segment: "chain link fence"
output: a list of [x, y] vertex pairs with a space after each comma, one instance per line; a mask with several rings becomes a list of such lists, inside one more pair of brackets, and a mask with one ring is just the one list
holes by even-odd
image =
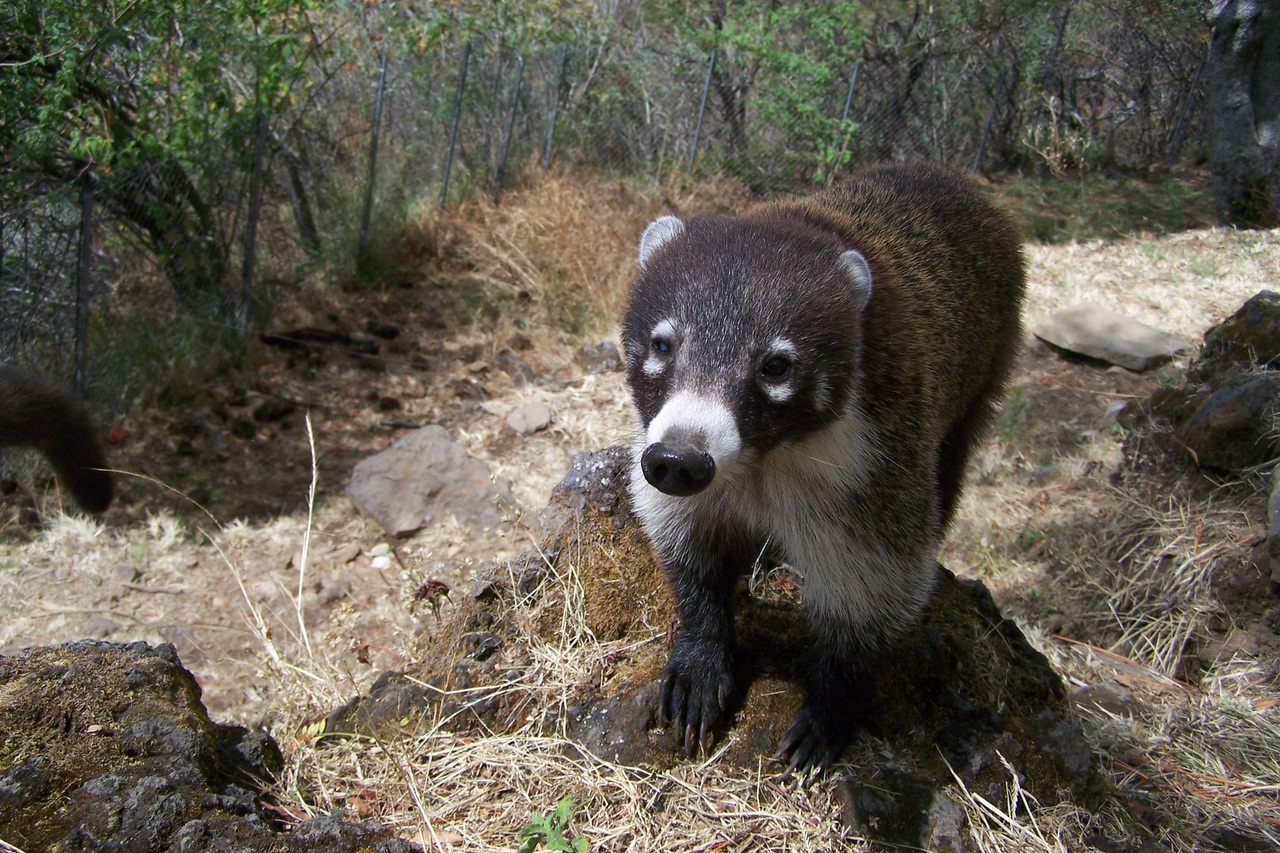
[[[663, 21], [620, 13], [614, 26], [589, 33], [553, 33], [521, 44], [500, 31], [468, 35], [424, 51], [369, 29], [316, 68], [307, 92], [270, 116], [246, 113], [178, 160], [140, 161], [109, 174], [85, 171], [76, 185], [27, 182], [25, 193], [0, 198], [0, 360], [49, 366], [114, 388], [121, 398], [137, 392], [142, 380], [108, 375], [112, 368], [76, 348], [120, 317], [149, 317], [136, 332], [157, 353], [172, 345], [164, 317], [189, 316], [234, 339], [257, 311], [269, 311], [270, 280], [309, 260], [354, 270], [411, 212], [480, 195], [500, 204], [503, 192], [553, 167], [615, 176], [732, 175], [761, 197], [825, 184], [864, 163], [919, 156], [971, 171], [1031, 170], [1060, 175], [1082, 169], [1151, 167], [1199, 154], [1203, 95], [1199, 85], [1208, 31], [1197, 4], [1164, 4], [1156, 16], [1143, 4], [1028, 4], [1035, 14], [1000, 18], [997, 11], [937, 12], [920, 3], [863, 19], [858, 40], [794, 30], [765, 51], [706, 21]], [[141, 314], [123, 309], [136, 295], [133, 281], [148, 277], [169, 282], [168, 302]]]

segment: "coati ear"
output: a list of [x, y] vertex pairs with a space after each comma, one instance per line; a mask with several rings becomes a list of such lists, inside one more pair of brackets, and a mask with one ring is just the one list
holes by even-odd
[[872, 291], [872, 275], [868, 264], [865, 258], [860, 252], [851, 249], [842, 253], [839, 260], [840, 265], [849, 277], [854, 287], [859, 309], [864, 310], [869, 302]]
[[657, 250], [682, 234], [685, 229], [684, 223], [677, 217], [669, 215], [660, 217], [647, 226], [641, 238], [639, 250], [639, 264], [642, 268]]

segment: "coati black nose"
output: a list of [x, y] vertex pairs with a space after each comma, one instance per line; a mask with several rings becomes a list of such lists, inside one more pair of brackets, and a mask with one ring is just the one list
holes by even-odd
[[641, 467], [646, 480], [661, 492], [675, 496], [688, 496], [696, 494], [708, 486], [714, 477], [715, 463], [710, 454], [695, 448], [677, 449], [660, 442], [655, 442], [647, 447], [641, 455]]

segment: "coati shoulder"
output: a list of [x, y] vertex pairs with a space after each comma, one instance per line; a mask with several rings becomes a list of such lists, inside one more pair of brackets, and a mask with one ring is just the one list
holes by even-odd
[[874, 168], [810, 197], [761, 204], [738, 216], [659, 217], [645, 232], [623, 326], [628, 377], [639, 420], [631, 489], [636, 510], [674, 589], [682, 625], [664, 676], [660, 711], [682, 732], [687, 747], [709, 742], [734, 686], [732, 592], [738, 578], [764, 550], [781, 555], [805, 577], [803, 597], [816, 639], [807, 698], [779, 751], [792, 767], [830, 764], [846, 745], [860, 704], [870, 700], [876, 656], [917, 620], [932, 591], [937, 548], [957, 506], [967, 461], [993, 413], [1020, 345], [1024, 271], [1019, 237], [1012, 223], [965, 177], [925, 163]]
[[114, 492], [113, 481], [106, 469], [106, 462], [96, 429], [83, 404], [71, 394], [53, 387], [44, 380], [23, 371], [8, 367], [0, 367], [0, 447], [23, 446], [34, 448], [45, 456], [78, 505], [88, 512], [99, 513], [109, 508]]

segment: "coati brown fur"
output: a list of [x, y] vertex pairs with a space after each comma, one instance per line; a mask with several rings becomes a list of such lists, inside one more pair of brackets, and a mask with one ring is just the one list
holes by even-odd
[[967, 461], [992, 415], [1020, 346], [1024, 267], [1017, 230], [972, 181], [936, 166], [918, 163], [874, 168], [809, 197], [762, 204], [739, 216], [660, 217], [645, 232], [622, 331], [629, 379], [640, 422], [632, 476], [633, 504], [674, 589], [681, 625], [659, 693], [661, 710], [690, 749], [708, 746], [735, 689], [732, 603], [737, 580], [763, 554], [777, 554], [804, 575], [804, 599], [816, 643], [806, 699], [778, 752], [790, 769], [831, 764], [847, 746], [861, 705], [870, 701], [878, 657], [917, 620], [932, 591], [937, 550], [958, 502]]
[[111, 475], [105, 470], [106, 462], [94, 425], [82, 403], [73, 396], [28, 373], [7, 367], [0, 367], [0, 447], [25, 446], [34, 448], [45, 456], [78, 505], [88, 512], [101, 513], [109, 507], [114, 491]]

